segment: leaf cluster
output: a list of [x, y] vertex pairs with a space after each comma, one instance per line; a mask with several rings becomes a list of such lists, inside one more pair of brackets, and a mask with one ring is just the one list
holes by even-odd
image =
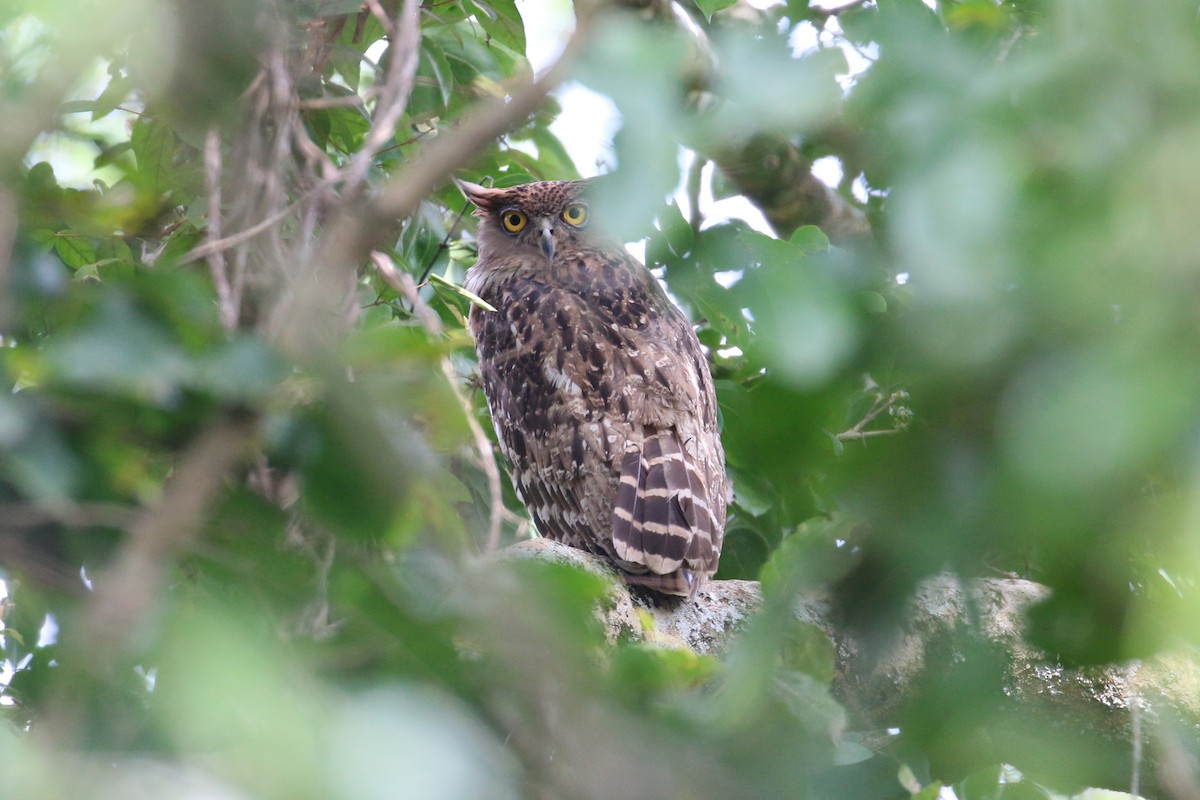
[[[838, 662], [824, 635], [794, 619], [797, 593], [826, 592], [841, 617], [884, 653], [915, 583], [934, 571], [1023, 574], [1054, 589], [1031, 619], [1030, 640], [1067, 663], [1098, 663], [1196, 644], [1196, 249], [1194, 244], [1200, 43], [1194, 9], [1172, 0], [1141, 9], [1136, 37], [1121, 3], [878, 0], [824, 10], [793, 1], [756, 13], [729, 2], [681, 3], [689, 27], [620, 14], [582, 18], [571, 78], [611, 99], [623, 121], [591, 215], [628, 241], [644, 240], [646, 260], [693, 319], [712, 362], [734, 495], [720, 578], [762, 579], [765, 606], [720, 658], [609, 637], [593, 611], [609, 600], [603, 579], [554, 565], [496, 561], [490, 551], [527, 535], [528, 523], [496, 460], [463, 321], [471, 300], [456, 288], [474, 259], [473, 219], [449, 183], [379, 232], [373, 260], [331, 283], [320, 315], [287, 319], [329, 231], [495, 102], [501, 108], [529, 86], [525, 11], [509, 0], [120, 3], [86, 32], [90, 2], [67, 0], [48, 9], [28, 2], [0, 11], [0, 115], [0, 196], [0, 322], [0, 565], [5, 580], [0, 795], [101, 797], [159, 786], [223, 797], [938, 797], [1051, 797], [1128, 779], [1088, 742], [997, 750], [1005, 672], [989, 653], [931, 684], [896, 719], [870, 720], [844, 709], [829, 692]], [[719, 213], [741, 185], [708, 165], [753, 150], [770, 191], [785, 175], [761, 136], [795, 154], [792, 165], [834, 158], [842, 173], [833, 194], [864, 209], [876, 234], [871, 245], [836, 245], [815, 225], [773, 230]], [[464, 176], [503, 185], [579, 175], [554, 123], [561, 110], [553, 96], [499, 139], [458, 157]], [[34, 146], [45, 137], [84, 148], [83, 166]]]

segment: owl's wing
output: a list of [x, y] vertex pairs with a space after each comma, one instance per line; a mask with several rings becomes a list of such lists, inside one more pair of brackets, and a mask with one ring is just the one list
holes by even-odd
[[637, 344], [638, 360], [656, 365], [643, 371], [640, 402], [630, 404], [629, 433], [620, 462], [618, 490], [613, 514], [611, 535], [615, 554], [625, 562], [643, 565], [651, 574], [637, 581], [669, 593], [690, 594], [703, 578], [716, 571], [723, 536], [727, 488], [723, 455], [717, 431], [715, 393], [704, 355], [688, 320], [672, 305], [666, 305], [660, 318], [644, 332]]

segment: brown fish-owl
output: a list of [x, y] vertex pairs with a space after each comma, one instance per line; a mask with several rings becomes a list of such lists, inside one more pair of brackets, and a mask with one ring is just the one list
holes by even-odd
[[660, 287], [653, 275], [618, 243], [593, 232], [584, 182], [548, 181], [495, 190], [460, 181], [465, 196], [477, 206], [479, 259], [467, 274], [466, 287], [497, 310], [472, 306], [469, 320], [478, 355], [486, 398], [514, 486], [542, 535], [607, 558], [621, 570], [627, 581], [665, 594], [691, 596], [717, 568], [724, 531], [728, 490], [713, 384], [708, 364], [691, 324]]

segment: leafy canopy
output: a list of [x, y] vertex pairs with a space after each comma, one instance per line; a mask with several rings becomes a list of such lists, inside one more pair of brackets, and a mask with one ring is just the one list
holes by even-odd
[[[797, 591], [829, 589], [850, 625], [886, 631], [919, 579], [947, 567], [967, 575], [1015, 571], [1054, 589], [1030, 621], [1033, 641], [1070, 663], [1098, 663], [1196, 643], [1197, 259], [1193, 219], [1200, 179], [1200, 48], [1194, 4], [1164, 0], [1129, 10], [1114, 0], [855, 1], [830, 12], [793, 1], [761, 11], [723, 0], [679, 4], [690, 19], [581, 4], [565, 74], [614, 100], [622, 122], [595, 216], [634, 242], [697, 323], [716, 375], [734, 498], [720, 578], [765, 579], [766, 606], [724, 660], [605, 638], [593, 615], [604, 583], [563, 567], [480, 559], [529, 532], [518, 502], [496, 467], [463, 319], [470, 300], [456, 288], [474, 257], [473, 223], [448, 173], [503, 185], [579, 174], [552, 127], [558, 103], [528, 77], [526, 17], [537, 10], [505, 0], [396, 3], [183, 1], [8, 3], [0, 24], [0, 562], [7, 587], [0, 771], [4, 797], [103, 796], [154, 784], [216, 797], [931, 797], [952, 781], [958, 797], [1023, 797], [1124, 780], [1122, 769], [1037, 722], [999, 717], [1001, 656], [927, 690], [881, 739], [832, 699], [833, 653], [787, 611]], [[836, 158], [841, 184], [797, 202], [819, 227], [790, 225], [800, 175], [817, 159]], [[751, 185], [777, 236], [710, 212]], [[829, 208], [862, 206], [875, 236], [830, 246]], [[401, 217], [337, 238], [406, 189], [416, 194]], [[82, 181], [62, 172], [70, 154], [87, 154]], [[478, 135], [491, 113], [504, 135]]]

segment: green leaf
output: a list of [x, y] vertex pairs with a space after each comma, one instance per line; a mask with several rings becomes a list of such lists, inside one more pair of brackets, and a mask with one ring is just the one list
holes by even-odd
[[428, 279], [436, 287], [442, 287], [466, 299], [473, 304], [487, 311], [496, 312], [497, 309], [473, 293], [463, 287], [453, 283], [437, 273], [430, 273]]
[[92, 111], [92, 119], [97, 120], [112, 112], [125, 100], [136, 87], [133, 77], [118, 73], [110, 76], [109, 83], [98, 98], [94, 101]]
[[691, 251], [694, 241], [694, 232], [690, 223], [686, 220], [675, 202], [670, 202], [658, 215], [659, 225], [666, 238], [669, 247], [674, 254], [681, 257], [686, 255]]
[[705, 15], [706, 20], [711, 21], [713, 14], [736, 3], [736, 0], [695, 0], [696, 7]]
[[190, 370], [189, 361], [170, 335], [158, 322], [148, 318], [134, 307], [125, 296], [110, 292], [104, 298], [94, 318], [76, 330], [60, 335], [48, 343], [45, 350], [46, 366], [54, 379], [83, 388], [127, 394], [161, 403], [172, 399]]
[[514, 0], [465, 0], [464, 6], [477, 10], [476, 19], [489, 38], [523, 55], [525, 54], [526, 43], [524, 23]]
[[352, 154], [361, 148], [371, 123], [362, 108], [358, 107], [323, 109], [313, 114], [311, 118], [323, 127], [324, 138], [319, 141], [345, 155]]
[[833, 756], [832, 763], [836, 766], [846, 766], [862, 762], [874, 757], [874, 753], [859, 743], [850, 741], [842, 741], [836, 747]]
[[720, 563], [718, 577], [724, 579], [754, 580], [758, 578], [760, 571], [770, 555], [772, 543], [755, 522], [743, 520], [738, 520], [727, 525]]
[[956, 793], [961, 800], [998, 800], [1002, 790], [1001, 777], [1002, 773], [1000, 765], [995, 764], [976, 771], [955, 786]]
[[243, 334], [205, 354], [194, 362], [189, 383], [196, 388], [203, 389], [225, 400], [250, 401], [262, 397], [275, 389], [287, 373], [277, 356], [267, 348], [263, 341]]
[[[933, 782], [912, 795], [912, 800], [941, 800], [943, 786], [941, 782]], [[908, 768], [906, 766], [901, 769]]]
[[886, 300], [880, 293], [873, 291], [863, 291], [860, 296], [863, 307], [868, 313], [877, 314], [887, 313], [888, 304]]
[[363, 5], [359, 0], [317, 0], [317, 6], [314, 16], [325, 18], [357, 13], [362, 9]]
[[34, 243], [45, 252], [49, 252], [54, 249], [58, 241], [59, 234], [54, 231], [49, 229], [42, 228], [30, 231], [27, 235], [30, 241]]
[[759, 268], [747, 271], [743, 279], [731, 290], [752, 313], [757, 336], [750, 344], [750, 352], [799, 388], [806, 389], [827, 381], [854, 353], [860, 336], [859, 323], [845, 287], [840, 284], [839, 275], [827, 257], [808, 255], [791, 243], [774, 240], [757, 233], [743, 232], [739, 237]]
[[137, 173], [140, 186], [156, 194], [165, 192], [172, 187], [172, 177], [176, 143], [175, 137], [171, 129], [164, 123], [142, 116], [134, 125], [131, 136], [131, 145], [137, 164]]
[[828, 250], [830, 246], [829, 238], [815, 225], [805, 225], [796, 229], [788, 239], [789, 243], [794, 245], [806, 254], [824, 252]]
[[657, 696], [667, 692], [677, 692], [694, 689], [711, 680], [718, 670], [718, 664], [714, 658], [698, 655], [687, 649], [664, 647], [659, 644], [634, 643], [619, 647], [615, 653], [612, 662], [612, 679], [626, 700], [633, 705], [642, 705], [655, 700]]
[[763, 516], [776, 505], [779, 499], [778, 494], [772, 486], [760, 476], [751, 471], [730, 467], [728, 471], [730, 479], [734, 488], [734, 501], [741, 508], [755, 516]]
[[327, 396], [289, 430], [288, 447], [301, 466], [305, 489], [302, 499], [308, 511], [326, 527], [354, 540], [369, 541], [385, 539], [397, 521], [417, 477], [432, 471], [433, 463], [422, 442], [405, 418], [389, 413], [371, 401], [364, 388], [343, 382], [336, 375], [327, 377]]
[[409, 112], [415, 116], [440, 116], [452, 98], [455, 84], [453, 71], [439, 42], [431, 38], [422, 40], [418, 64], [417, 78], [410, 101]]
[[784, 36], [772, 33], [762, 34], [751, 29], [737, 29], [718, 40], [718, 54], [722, 67], [716, 75], [716, 92], [730, 102], [721, 110], [722, 123], [729, 131], [800, 130], [823, 123], [838, 113], [844, 99], [837, 77], [848, 72], [846, 57], [839, 47], [822, 48], [794, 58]]
[[837, 730], [844, 727], [846, 719], [846, 711], [830, 694], [827, 688], [807, 674], [783, 670], [776, 678], [773, 689], [775, 698], [808, 728], [824, 731]]
[[13, 446], [25, 437], [33, 424], [33, 415], [23, 402], [12, 395], [0, 395], [0, 446], [5, 448]]
[[68, 501], [79, 488], [81, 473], [79, 461], [57, 430], [49, 424], [43, 424], [28, 431], [27, 436], [14, 446], [0, 453], [0, 473], [24, 494], [36, 502], [61, 504]]
[[58, 109], [60, 114], [69, 114], [91, 112], [96, 108], [96, 102], [91, 100], [75, 100], [61, 103]]
[[833, 644], [825, 632], [813, 625], [797, 623], [786, 628], [781, 639], [781, 662], [785, 668], [806, 674], [822, 685], [828, 686], [833, 680], [836, 667], [836, 652]]
[[95, 168], [100, 168], [107, 165], [117, 163], [121, 156], [132, 151], [132, 143], [128, 141], [122, 141], [105, 148], [96, 156], [93, 163]]
[[103, 237], [98, 242], [96, 248], [96, 255], [99, 263], [114, 263], [119, 262], [129, 264], [134, 264], [135, 260], [131, 249], [128, 244], [123, 238], [115, 237]]
[[55, 233], [54, 246], [55, 252], [70, 269], [77, 270], [85, 265], [94, 264], [98, 258], [96, 248], [90, 239], [82, 234], [72, 230], [68, 229]]

